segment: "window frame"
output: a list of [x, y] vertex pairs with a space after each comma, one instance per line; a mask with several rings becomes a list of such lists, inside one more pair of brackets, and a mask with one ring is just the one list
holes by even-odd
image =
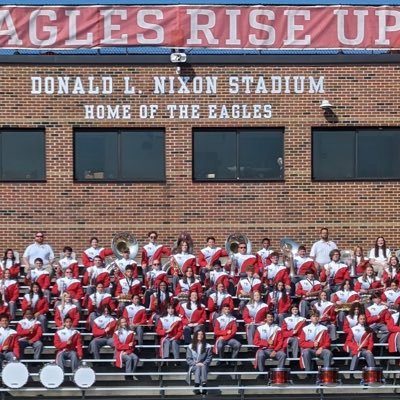
[[358, 170], [358, 133], [365, 133], [369, 131], [376, 131], [383, 132], [391, 130], [398, 130], [400, 137], [400, 126], [370, 127], [372, 126], [358, 126], [356, 127], [338, 127], [334, 128], [324, 127], [312, 127], [311, 134], [311, 180], [314, 182], [391, 182], [389, 181], [395, 182], [400, 181], [400, 172], [398, 178], [388, 177], [390, 178], [380, 177], [360, 177], [354, 176], [351, 178], [315, 178], [314, 170], [315, 166], [314, 156], [315, 140], [316, 133], [328, 134], [333, 131], [340, 132], [345, 132], [352, 133], [353, 137], [355, 153], [353, 159], [354, 170], [357, 174]]
[[[285, 161], [285, 127], [257, 127], [251, 126], [249, 127], [219, 127], [215, 128], [205, 127], [192, 127], [192, 182], [197, 183], [231, 183], [235, 182], [240, 183], [258, 183], [269, 182], [273, 183], [276, 182], [280, 183], [285, 181], [285, 167], [284, 169]], [[201, 178], [196, 178], [195, 173], [195, 137], [196, 133], [201, 135], [201, 132], [215, 133], [220, 132], [234, 132], [236, 136], [235, 141], [236, 149], [236, 153], [235, 157], [236, 161], [236, 167], [240, 168], [239, 161], [240, 157], [239, 152], [240, 131], [251, 131], [251, 133], [260, 132], [271, 132], [280, 133], [282, 145], [282, 154], [283, 166], [281, 176], [276, 178], [267, 178], [257, 179], [245, 178], [241, 179], [239, 177], [228, 179], [215, 178], [211, 179]]]
[[[73, 181], [78, 184], [93, 183], [105, 184], [109, 183], [120, 184], [128, 183], [126, 184], [141, 183], [147, 184], [156, 183], [166, 183], [166, 131], [164, 127], [144, 128], [113, 128], [115, 127], [107, 128], [87, 128], [73, 127]], [[121, 141], [120, 137], [121, 133], [136, 132], [154, 132], [161, 133], [163, 137], [163, 179], [147, 180], [139, 179], [141, 180], [123, 179], [79, 179], [77, 175], [76, 144], [77, 146], [77, 134], [82, 133], [89, 134], [93, 133], [94, 134], [109, 132], [114, 135], [117, 135], [117, 147], [118, 155], [117, 164], [118, 176], [122, 173], [121, 166], [122, 161], [121, 158]]]
[[3, 146], [3, 133], [9, 132], [18, 133], [24, 133], [41, 134], [41, 139], [43, 142], [42, 156], [43, 164], [43, 179], [27, 179], [29, 178], [21, 179], [2, 179], [3, 171], [2, 167], [2, 163], [0, 163], [0, 183], [43, 183], [47, 181], [47, 167], [46, 136], [46, 131], [44, 127], [24, 128], [14, 128], [0, 127], [0, 157], [2, 156]]

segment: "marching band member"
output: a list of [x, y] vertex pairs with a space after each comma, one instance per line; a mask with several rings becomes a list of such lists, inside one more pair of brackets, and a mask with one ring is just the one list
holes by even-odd
[[351, 328], [358, 324], [358, 318], [360, 314], [365, 314], [365, 310], [363, 304], [356, 302], [351, 305], [349, 313], [346, 316], [344, 320], [343, 326], [343, 330], [345, 334], [348, 334]]
[[366, 320], [365, 314], [360, 314], [358, 318], [358, 323], [348, 331], [346, 339], [344, 349], [349, 352], [352, 358], [350, 368], [351, 372], [357, 369], [360, 356], [365, 358], [368, 367], [375, 367], [375, 360], [372, 352], [374, 347], [373, 332], [368, 326]]
[[64, 328], [57, 331], [54, 336], [54, 345], [57, 351], [56, 356], [56, 362], [58, 366], [64, 370], [67, 360], [70, 361], [71, 369], [74, 373], [78, 368], [79, 364], [79, 360], [83, 359], [83, 353], [81, 335], [78, 331], [72, 328], [72, 320], [68, 315], [64, 321]]
[[54, 297], [61, 297], [67, 291], [70, 295], [74, 304], [80, 309], [80, 300], [84, 297], [84, 293], [82, 288], [82, 284], [80, 280], [73, 277], [73, 270], [70, 266], [65, 269], [65, 276], [58, 278], [53, 286], [51, 291]]
[[157, 244], [156, 242], [158, 235], [156, 231], [151, 231], [148, 233], [149, 243], [143, 247], [141, 261], [141, 265], [144, 271], [147, 272], [147, 268], [156, 260], [161, 263], [161, 257], [167, 257], [171, 256], [171, 252], [170, 248], [164, 245]]
[[386, 240], [382, 237], [377, 237], [374, 248], [371, 249], [369, 255], [370, 264], [374, 267], [375, 272], [382, 272], [385, 266], [387, 266], [389, 259], [391, 255], [391, 251], [386, 245]]
[[310, 253], [310, 258], [317, 262], [321, 267], [327, 264], [331, 261], [330, 256], [330, 252], [335, 249], [337, 249], [335, 242], [329, 240], [329, 234], [328, 229], [324, 227], [320, 231], [320, 240], [314, 243], [311, 248]]
[[168, 288], [165, 282], [161, 282], [158, 287], [157, 292], [153, 293], [150, 298], [150, 309], [153, 314], [153, 319], [156, 320], [161, 315], [165, 314], [166, 310], [167, 310], [167, 306], [173, 302], [173, 296], [171, 292], [169, 292]]
[[175, 291], [179, 277], [177, 276], [184, 274], [190, 266], [197, 276], [197, 272], [196, 257], [192, 254], [188, 253], [189, 249], [189, 243], [185, 240], [180, 240], [178, 247], [177, 254], [172, 255], [170, 259], [170, 266], [169, 270], [171, 275], [173, 275], [173, 280], [172, 282], [173, 288]]
[[2, 294], [3, 300], [8, 306], [9, 312], [12, 319], [14, 320], [16, 315], [17, 303], [19, 296], [19, 289], [18, 282], [11, 278], [11, 270], [8, 269], [3, 272], [3, 277], [0, 283], [0, 293]]
[[377, 289], [381, 287], [380, 279], [377, 277], [375, 272], [372, 266], [371, 265], [367, 265], [364, 272], [362, 276], [358, 278], [355, 284], [354, 289], [362, 295], [367, 293], [373, 289]]
[[10, 311], [8, 305], [4, 300], [3, 296], [0, 293], [0, 315], [4, 314], [8, 316], [10, 319]]
[[317, 357], [323, 360], [323, 367], [326, 368], [330, 367], [332, 362], [332, 353], [330, 350], [330, 344], [331, 344], [327, 328], [319, 323], [319, 312], [315, 310], [316, 311], [311, 311], [311, 323], [300, 330], [299, 342], [301, 351], [300, 363], [300, 367], [305, 369], [305, 371], [312, 371], [312, 366], [313, 358]]
[[188, 267], [182, 278], [178, 282], [175, 289], [175, 294], [178, 298], [184, 294], [186, 294], [186, 299], [190, 292], [196, 292], [201, 299], [203, 290], [202, 286], [199, 280], [194, 277], [194, 273], [192, 268]]
[[[317, 272], [317, 268], [314, 264], [314, 262], [310, 257], [306, 255], [306, 248], [304, 245], [300, 245], [298, 249], [297, 253], [293, 258], [294, 267], [296, 272], [297, 277], [298, 276], [303, 277], [308, 269], [313, 269], [315, 274]], [[307, 263], [307, 265], [303, 264]]]
[[95, 265], [94, 261], [97, 256], [102, 260], [104, 260], [107, 256], [111, 256], [114, 254], [113, 253], [112, 249], [108, 248], [99, 247], [98, 241], [99, 242], [97, 237], [92, 237], [90, 240], [91, 247], [87, 248], [82, 254], [81, 259], [82, 257], [82, 262], [85, 267], [90, 267]]
[[4, 251], [4, 256], [0, 263], [0, 272], [2, 277], [3, 275], [5, 270], [9, 270], [11, 279], [18, 279], [18, 278], [20, 274], [20, 262], [19, 258], [18, 253], [14, 252], [14, 250], [10, 248], [9, 248]]
[[320, 273], [320, 279], [323, 286], [326, 284], [330, 291], [332, 293], [337, 291], [345, 279], [350, 279], [349, 269], [348, 265], [345, 264], [340, 261], [340, 252], [338, 249], [334, 249], [329, 254], [331, 261], [325, 265]]
[[242, 310], [245, 305], [250, 298], [251, 294], [255, 291], [262, 291], [262, 283], [259, 278], [255, 276], [255, 269], [254, 265], [248, 265], [246, 268], [246, 276], [241, 278], [240, 279], [237, 286], [237, 296], [241, 299], [239, 308]]
[[103, 283], [104, 288], [105, 292], [110, 293], [111, 291], [111, 287], [110, 272], [105, 267], [103, 260], [100, 256], [95, 256], [93, 259], [93, 266], [88, 267], [85, 272], [82, 281], [83, 285], [87, 285], [86, 293], [89, 296], [95, 292], [97, 283]]
[[189, 294], [190, 297], [186, 303], [181, 303], [178, 307], [178, 315], [182, 318], [183, 330], [185, 344], [188, 344], [192, 342], [191, 334], [195, 333], [199, 330], [205, 330], [206, 314], [204, 305], [201, 304], [197, 292], [194, 291]]
[[72, 272], [72, 277], [76, 279], [80, 278], [79, 277], [79, 267], [78, 262], [73, 256], [73, 251], [72, 247], [66, 245], [63, 249], [63, 256], [58, 262], [56, 268], [55, 266], [56, 272], [56, 277], [59, 278], [65, 275], [67, 268], [69, 268]]
[[145, 285], [147, 289], [145, 293], [145, 307], [149, 307], [150, 303], [150, 299], [153, 293], [157, 291], [161, 282], [164, 282], [168, 287], [169, 282], [166, 271], [161, 269], [161, 260], [157, 259], [154, 259], [151, 265], [151, 269], [146, 274], [144, 280]]
[[396, 278], [388, 282], [389, 288], [384, 291], [381, 296], [382, 302], [387, 305], [388, 308], [390, 309], [400, 304], [400, 297], [399, 282]]
[[130, 258], [130, 252], [129, 248], [123, 250], [121, 259], [117, 259], [114, 261], [115, 265], [114, 272], [114, 279], [116, 280], [123, 279], [125, 275], [126, 268], [129, 266], [132, 270], [132, 277], [136, 279], [138, 278], [138, 268], [137, 264], [135, 260]]
[[0, 315], [0, 373], [2, 370], [4, 360], [9, 362], [20, 358], [20, 349], [19, 345], [17, 332], [9, 327], [9, 317], [5, 314]]
[[289, 276], [288, 271], [285, 265], [278, 265], [279, 257], [279, 252], [272, 252], [269, 257], [272, 262], [264, 268], [263, 277], [265, 284], [271, 289], [280, 281], [284, 282], [286, 288], [289, 292], [291, 289], [291, 281]]
[[262, 271], [270, 262], [269, 257], [270, 255], [273, 251], [270, 247], [271, 242], [269, 238], [263, 238], [262, 241], [262, 247], [256, 254], [256, 260], [257, 258], [256, 264], [259, 270]]
[[197, 261], [200, 268], [200, 275], [203, 282], [208, 278], [209, 278], [209, 274], [211, 269], [215, 262], [221, 258], [219, 257], [227, 257], [228, 255], [225, 249], [216, 246], [215, 242], [217, 242], [213, 236], [210, 236], [206, 238], [207, 246], [201, 250], [198, 254]]
[[316, 300], [321, 290], [321, 282], [315, 279], [314, 271], [312, 269], [308, 269], [305, 274], [306, 277], [298, 282], [296, 286], [295, 292], [296, 296], [301, 298], [299, 305], [300, 315], [305, 318], [308, 317], [312, 302]]
[[46, 269], [49, 274], [53, 274], [52, 266], [51, 264], [54, 259], [54, 252], [49, 244], [44, 243], [44, 238], [45, 236], [43, 232], [37, 232], [35, 235], [35, 242], [27, 247], [24, 252], [23, 257], [23, 263], [26, 274], [33, 267], [37, 258], [39, 258], [42, 260], [42, 264], [44, 264], [44, 269]]
[[[336, 306], [340, 306], [347, 305], [356, 301], [360, 301], [360, 297], [358, 293], [353, 290], [352, 280], [346, 279], [342, 284], [340, 290], [334, 293], [333, 294], [331, 300]], [[337, 314], [338, 329], [339, 327], [340, 331], [343, 327], [344, 320], [346, 315], [344, 310], [340, 310]]]
[[234, 287], [231, 281], [230, 282], [230, 277], [226, 270], [222, 268], [222, 264], [220, 260], [216, 260], [213, 264], [209, 276], [209, 283], [206, 279], [206, 284], [209, 288], [206, 292], [207, 296], [214, 291], [215, 291], [220, 282], [222, 283], [227, 291], [232, 295], [235, 291]]
[[194, 333], [192, 343], [187, 347], [186, 358], [187, 363], [189, 367], [188, 375], [190, 375], [193, 371], [194, 375], [195, 388], [199, 388], [201, 384], [202, 389], [195, 389], [194, 392], [196, 394], [207, 394], [207, 390], [203, 388], [207, 385], [208, 374], [208, 370], [212, 360], [212, 346], [206, 343], [206, 337], [204, 331], [201, 330]]
[[365, 271], [366, 266], [369, 265], [369, 260], [368, 258], [364, 256], [363, 248], [360, 246], [356, 246], [354, 249], [354, 254], [352, 258], [352, 264], [354, 264], [355, 269], [357, 277], [362, 276]]
[[179, 343], [182, 338], [183, 330], [182, 319], [176, 315], [175, 310], [172, 304], [168, 304], [166, 311], [163, 316], [158, 319], [156, 327], [156, 332], [160, 339], [160, 358], [168, 358], [171, 350], [175, 359], [179, 359]]
[[221, 315], [221, 310], [224, 305], [228, 305], [231, 313], [234, 309], [234, 303], [231, 295], [227, 292], [223, 283], [222, 282], [217, 285], [217, 290], [213, 293], [211, 293], [208, 297], [207, 307], [209, 312], [210, 322], [212, 324], [214, 323], [215, 319]]
[[398, 353], [400, 350], [400, 317], [399, 306], [394, 306], [397, 310], [393, 313], [387, 313], [385, 322], [389, 332], [388, 345], [388, 351], [391, 353]]
[[257, 327], [254, 336], [254, 345], [258, 347], [255, 358], [254, 368], [258, 368], [259, 372], [264, 372], [265, 368], [265, 360], [268, 358], [278, 360], [278, 368], [284, 368], [286, 357], [286, 353], [283, 346], [284, 342], [281, 329], [278, 325], [274, 324], [274, 316], [272, 313], [268, 312], [266, 316], [265, 323]]
[[260, 325], [265, 321], [268, 310], [267, 304], [262, 301], [261, 296], [261, 292], [257, 290], [251, 293], [250, 301], [247, 303], [243, 309], [243, 319], [245, 323], [246, 331], [247, 341], [249, 345], [253, 345], [254, 335], [257, 328]]
[[128, 321], [129, 328], [135, 331], [135, 336], [137, 339], [139, 346], [143, 345], [144, 327], [146, 325], [148, 325], [146, 311], [145, 307], [141, 304], [139, 295], [134, 295], [132, 299], [132, 304], [128, 305], [124, 308], [122, 316]]
[[42, 289], [38, 283], [35, 282], [31, 284], [29, 293], [25, 294], [21, 304], [21, 308], [24, 312], [29, 309], [33, 312], [34, 317], [41, 323], [42, 331], [47, 333], [47, 319], [46, 315], [49, 311], [49, 303], [47, 299], [44, 295]]
[[57, 328], [63, 328], [65, 319], [67, 316], [71, 318], [72, 322], [72, 327], [76, 328], [79, 324], [79, 316], [80, 318], [79, 310], [75, 304], [73, 303], [71, 295], [67, 292], [64, 292], [61, 298], [61, 302], [55, 308], [55, 313], [54, 320]]
[[50, 289], [49, 291], [50, 283], [50, 275], [48, 271], [44, 269], [43, 260], [40, 258], [36, 258], [34, 261], [35, 269], [30, 269], [25, 277], [24, 283], [29, 286], [34, 282], [39, 284], [43, 292], [49, 303], [50, 303]]
[[88, 310], [88, 317], [86, 325], [87, 329], [90, 330], [92, 326], [95, 319], [101, 315], [101, 311], [106, 304], [111, 310], [115, 310], [115, 305], [111, 294], [105, 292], [103, 283], [98, 283], [96, 286], [96, 290], [94, 293], [87, 297], [86, 302], [86, 306]]
[[24, 351], [26, 347], [32, 347], [34, 352], [34, 359], [39, 361], [43, 348], [43, 344], [41, 340], [43, 335], [43, 333], [40, 322], [33, 318], [33, 314], [31, 310], [27, 309], [23, 314], [23, 319], [18, 321], [16, 330], [18, 337], [20, 351], [24, 356]]
[[297, 358], [299, 354], [299, 335], [306, 323], [306, 318], [299, 316], [299, 308], [295, 303], [288, 309], [291, 315], [287, 317], [283, 320], [281, 328], [284, 341], [283, 347], [287, 349], [287, 350], [291, 349], [292, 354], [293, 358]]
[[240, 242], [238, 245], [238, 252], [233, 254], [232, 258], [227, 261], [224, 268], [230, 268], [231, 275], [234, 279], [236, 284], [239, 279], [240, 274], [244, 275], [247, 267], [251, 265], [256, 265], [258, 259], [252, 254], [247, 254], [247, 244], [244, 242]]
[[331, 341], [335, 341], [337, 339], [336, 326], [335, 324], [336, 320], [336, 315], [335, 308], [333, 303], [327, 300], [327, 294], [325, 291], [321, 291], [318, 297], [318, 301], [313, 304], [313, 309], [319, 312], [319, 324], [326, 326], [328, 330], [330, 337]]
[[[118, 368], [122, 368], [125, 363], [125, 372], [128, 374], [132, 374], [136, 371], [137, 365], [139, 361], [139, 357], [135, 353], [135, 341], [134, 332], [128, 329], [128, 324], [127, 319], [123, 317], [118, 320], [113, 336], [113, 342], [115, 349], [115, 366]], [[124, 378], [128, 379], [131, 377], [127, 376]]]
[[142, 285], [139, 279], [133, 277], [133, 269], [131, 266], [127, 266], [125, 270], [125, 274], [124, 278], [118, 280], [114, 296], [118, 298], [120, 311], [126, 306], [126, 301], [131, 300], [133, 295], [142, 295]]
[[116, 322], [115, 318], [111, 314], [111, 308], [107, 305], [102, 306], [102, 312], [100, 316], [95, 319], [92, 326], [93, 338], [89, 345], [89, 352], [93, 355], [94, 359], [100, 359], [100, 351], [101, 347], [108, 345], [109, 346], [114, 347], [113, 336], [114, 330], [115, 332]]
[[291, 299], [286, 290], [283, 282], [279, 281], [274, 287], [272, 291], [268, 293], [267, 298], [267, 304], [269, 309], [269, 313], [274, 314], [274, 321], [280, 325], [282, 324], [283, 320], [286, 316], [291, 305]]
[[376, 333], [380, 333], [379, 343], [386, 343], [389, 335], [388, 329], [386, 325], [386, 320], [388, 309], [386, 305], [382, 304], [381, 297], [377, 294], [373, 294], [371, 298], [373, 304], [367, 307], [365, 312], [367, 320], [367, 322], [372, 330]]
[[396, 255], [392, 255], [389, 259], [388, 265], [384, 267], [383, 273], [381, 278], [381, 282], [383, 286], [387, 287], [389, 286], [391, 281], [395, 279], [399, 282], [400, 276], [400, 267], [399, 260]]
[[[215, 320], [214, 327], [215, 343], [213, 348], [213, 352], [218, 355], [220, 359], [222, 358], [225, 350], [225, 346], [231, 347], [232, 351], [232, 359], [238, 358], [237, 357], [241, 348], [241, 344], [235, 337], [237, 330], [237, 322], [235, 317], [230, 314], [230, 310], [228, 305], [224, 305], [222, 308], [222, 312], [220, 316]], [[217, 365], [219, 365], [221, 361], [217, 361]]]

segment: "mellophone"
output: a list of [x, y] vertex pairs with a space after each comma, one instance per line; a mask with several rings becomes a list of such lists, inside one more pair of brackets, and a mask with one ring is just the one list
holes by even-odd
[[[22, 388], [28, 382], [29, 376], [29, 371], [24, 363], [17, 361], [11, 361], [4, 366], [2, 373], [2, 381], [8, 388], [15, 389]], [[57, 389], [64, 381], [64, 372], [62, 368], [55, 363], [49, 363], [39, 370], [39, 380], [44, 387], [50, 389]], [[73, 374], [73, 381], [79, 388], [84, 389], [90, 388], [96, 382], [96, 376], [94, 370], [85, 364], [81, 364]]]

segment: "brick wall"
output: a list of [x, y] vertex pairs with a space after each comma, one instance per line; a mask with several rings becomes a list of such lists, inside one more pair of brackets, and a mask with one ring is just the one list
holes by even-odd
[[[143, 243], [148, 229], [157, 229], [163, 243], [172, 243], [182, 230], [191, 231], [196, 249], [201, 248], [207, 235], [214, 234], [221, 245], [229, 233], [237, 231], [247, 234], [257, 249], [259, 240], [266, 235], [271, 237], [274, 245], [285, 235], [309, 246], [317, 237], [321, 226], [329, 227], [332, 238], [344, 249], [359, 243], [369, 249], [378, 235], [383, 235], [391, 249], [400, 248], [397, 217], [400, 211], [399, 182], [311, 182], [311, 127], [373, 126], [398, 126], [400, 122], [400, 68], [395, 65], [267, 66], [198, 66], [184, 67], [181, 75], [202, 76], [218, 76], [220, 80], [218, 94], [153, 95], [153, 75], [175, 76], [175, 65], [127, 66], [110, 65], [42, 66], [28, 65], [2, 65], [0, 72], [1, 109], [0, 126], [24, 128], [44, 127], [46, 134], [46, 157], [47, 183], [0, 183], [1, 193], [0, 220], [2, 231], [0, 249], [11, 246], [20, 251], [32, 241], [34, 230], [41, 229], [47, 232], [48, 240], [58, 252], [67, 243], [79, 252], [85, 248], [91, 235], [98, 235], [102, 243], [107, 245], [116, 231], [130, 231]], [[73, 127], [127, 127], [166, 128], [166, 184], [128, 184], [74, 183], [73, 178]], [[192, 127], [285, 127], [285, 182], [202, 183], [192, 182]], [[195, 103], [203, 106], [208, 103], [227, 104], [272, 104], [274, 116], [270, 119], [222, 120], [187, 120], [169, 119], [167, 113], [160, 112], [155, 119], [140, 119], [135, 116], [130, 120], [84, 120], [83, 104], [130, 104], [134, 111], [141, 104], [153, 104], [163, 107], [167, 104]], [[111, 76], [120, 82], [124, 76], [130, 76], [143, 93], [135, 96], [123, 96], [121, 87], [116, 86], [113, 95], [31, 95], [31, 76], [60, 76]], [[229, 95], [225, 82], [228, 75], [325, 76], [325, 94], [247, 94]], [[318, 105], [324, 97], [334, 105], [337, 121], [327, 120]], [[370, 156], [373, 163], [373, 148]]]

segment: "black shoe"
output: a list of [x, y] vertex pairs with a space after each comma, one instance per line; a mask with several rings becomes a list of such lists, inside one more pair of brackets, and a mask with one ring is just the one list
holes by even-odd
[[204, 388], [207, 386], [206, 383], [202, 383], [202, 388], [203, 388], [202, 390], [201, 388], [200, 393], [203, 395], [207, 394], [207, 390], [205, 389]]
[[[199, 389], [195, 389], [193, 392], [194, 394], [199, 395], [201, 393]], [[197, 388], [201, 385], [199, 384], [198, 384], [193, 385]]]

